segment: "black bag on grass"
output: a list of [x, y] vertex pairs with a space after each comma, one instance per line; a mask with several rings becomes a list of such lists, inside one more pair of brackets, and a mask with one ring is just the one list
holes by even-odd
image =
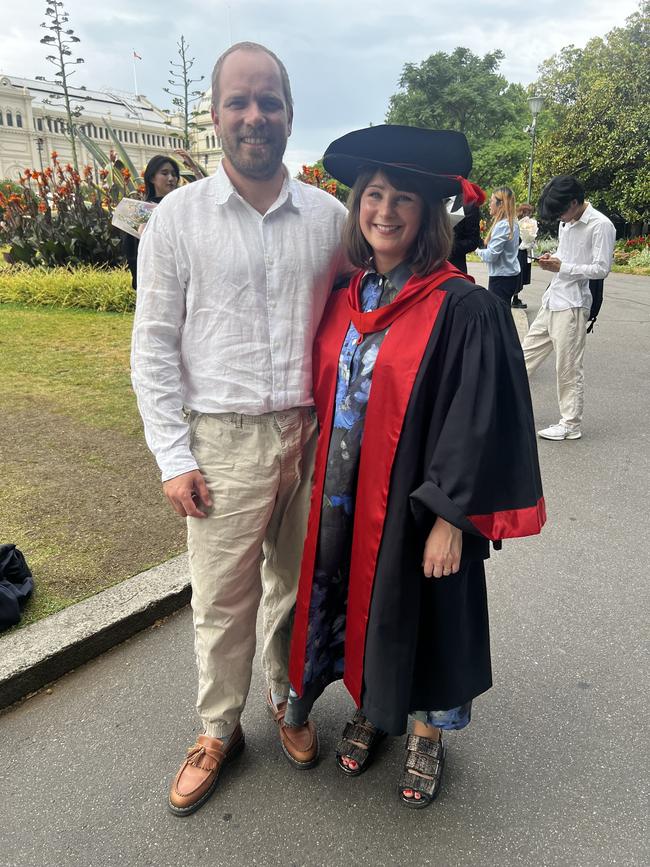
[[20, 619], [22, 610], [32, 592], [34, 584], [31, 572], [21, 551], [12, 544], [2, 544], [0, 548], [0, 632], [18, 623]]

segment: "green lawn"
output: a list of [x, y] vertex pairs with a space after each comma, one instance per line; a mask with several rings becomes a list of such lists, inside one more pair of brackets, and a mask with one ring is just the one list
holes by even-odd
[[157, 468], [145, 445], [129, 377], [129, 345], [133, 314], [112, 314], [79, 310], [0, 304], [0, 400], [4, 411], [0, 433], [0, 450], [3, 473], [0, 491], [0, 541], [15, 543], [24, 553], [35, 577], [36, 591], [25, 612], [22, 624], [38, 619], [162, 561], [184, 549], [185, 522], [175, 517], [162, 496]]

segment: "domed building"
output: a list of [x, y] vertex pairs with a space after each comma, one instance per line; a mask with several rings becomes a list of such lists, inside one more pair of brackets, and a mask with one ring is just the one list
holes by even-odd
[[210, 175], [214, 174], [223, 156], [220, 138], [216, 135], [211, 116], [211, 109], [212, 91], [210, 86], [199, 99], [196, 106], [193, 121], [197, 126], [191, 132], [191, 154], [197, 161]]

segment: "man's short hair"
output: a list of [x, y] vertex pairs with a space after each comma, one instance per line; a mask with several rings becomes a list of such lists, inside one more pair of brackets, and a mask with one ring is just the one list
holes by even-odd
[[560, 175], [552, 178], [543, 189], [538, 202], [539, 215], [546, 220], [556, 220], [568, 209], [574, 199], [580, 204], [584, 203], [585, 191], [583, 186], [575, 177], [568, 175]]
[[217, 112], [219, 100], [219, 83], [221, 71], [225, 60], [228, 56], [238, 50], [253, 51], [260, 51], [265, 53], [273, 59], [277, 64], [279, 68], [282, 83], [283, 93], [289, 115], [293, 115], [293, 100], [289, 78], [286, 68], [282, 62], [273, 51], [258, 43], [243, 41], [235, 44], [229, 47], [218, 59], [215, 64], [212, 75], [212, 106]]

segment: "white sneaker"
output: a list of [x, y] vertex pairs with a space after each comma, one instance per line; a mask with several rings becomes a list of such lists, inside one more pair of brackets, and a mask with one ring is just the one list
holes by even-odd
[[567, 428], [562, 422], [550, 426], [545, 429], [538, 431], [538, 436], [545, 439], [559, 441], [567, 439], [579, 439], [582, 435], [580, 430]]

